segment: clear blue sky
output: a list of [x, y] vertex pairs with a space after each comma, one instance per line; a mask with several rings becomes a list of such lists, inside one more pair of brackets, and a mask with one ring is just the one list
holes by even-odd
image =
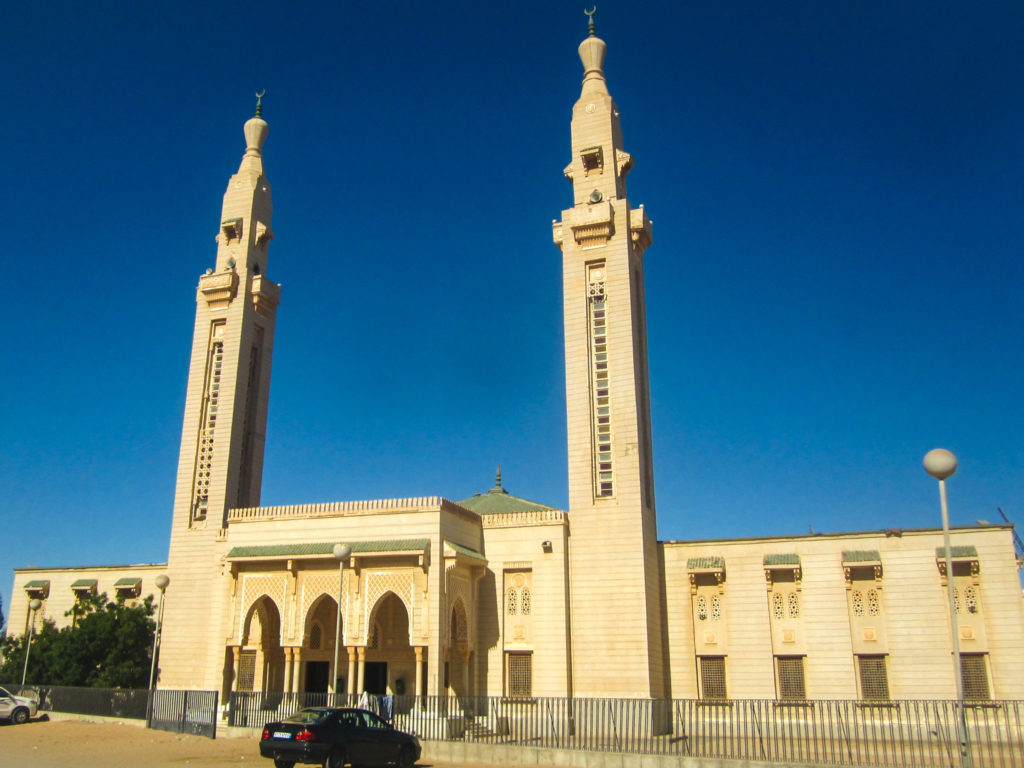
[[[0, 31], [0, 229], [5, 308], [0, 445], [0, 593], [8, 607], [13, 567], [162, 561], [166, 558], [197, 278], [214, 260], [221, 196], [245, 149], [241, 129], [263, 87], [270, 132], [264, 155], [276, 206], [268, 275], [281, 284], [262, 503], [277, 504], [436, 494], [458, 499], [490, 487], [498, 461], [511, 492], [564, 508], [567, 503], [560, 258], [548, 224], [568, 206], [569, 119], [582, 74], [575, 48], [586, 32], [582, 2], [514, 3], [192, 3], [11, 4]], [[1024, 523], [1021, 284], [1024, 247], [1024, 7], [1018, 2], [603, 2], [595, 18], [609, 49], [605, 68], [635, 163], [628, 194], [653, 217], [655, 242], [646, 254], [656, 487], [661, 539], [709, 538], [937, 525], [938, 490], [920, 466], [924, 452], [939, 445], [957, 452], [962, 466], [948, 486], [953, 523], [998, 519], [997, 506]]]

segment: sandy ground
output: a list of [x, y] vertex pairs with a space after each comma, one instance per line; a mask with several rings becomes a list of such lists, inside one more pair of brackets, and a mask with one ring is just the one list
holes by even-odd
[[[256, 768], [272, 768], [271, 761], [260, 757], [257, 740], [240, 738], [210, 740], [206, 738], [151, 730], [135, 725], [114, 722], [92, 723], [76, 721], [33, 721], [17, 727], [0, 721], [0, 768], [119, 768], [131, 766], [146, 768], [181, 768], [185, 766], [252, 766]], [[418, 768], [455, 768], [455, 764], [449, 763], [419, 761]], [[459, 768], [484, 768], [478, 764], [459, 764]]]

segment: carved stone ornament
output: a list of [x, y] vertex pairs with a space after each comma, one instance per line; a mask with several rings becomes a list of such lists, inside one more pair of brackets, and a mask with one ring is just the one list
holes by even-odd
[[238, 284], [238, 275], [234, 270], [226, 271], [201, 276], [199, 282], [199, 290], [208, 304], [212, 308], [227, 306], [236, 295]]

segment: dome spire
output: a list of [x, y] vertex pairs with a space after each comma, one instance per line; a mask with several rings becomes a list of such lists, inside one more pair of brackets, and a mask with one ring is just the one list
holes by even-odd
[[267, 91], [263, 90], [255, 94], [257, 98], [255, 116], [249, 119], [245, 124], [243, 130], [246, 141], [246, 149], [243, 159], [243, 166], [247, 158], [262, 158], [262, 146], [266, 139], [269, 128], [267, 123], [262, 117], [262, 99]]
[[590, 9], [584, 11], [588, 18], [588, 37], [580, 44], [578, 52], [584, 67], [583, 93], [608, 93], [603, 70], [603, 66], [606, 50], [606, 44], [602, 39], [596, 36], [593, 16], [596, 11], [596, 5]]

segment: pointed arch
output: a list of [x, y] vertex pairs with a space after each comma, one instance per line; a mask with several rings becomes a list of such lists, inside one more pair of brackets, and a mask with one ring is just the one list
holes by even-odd
[[[241, 645], [280, 646], [282, 625], [280, 608], [270, 596], [264, 593], [252, 602], [246, 612], [241, 629]], [[254, 628], [254, 618], [257, 622]], [[259, 630], [254, 634], [253, 629]]]
[[407, 647], [411, 645], [411, 616], [406, 603], [395, 591], [387, 590], [375, 602], [367, 617], [367, 644], [371, 642], [374, 634], [377, 634], [378, 648], [391, 647], [396, 648]]
[[468, 616], [465, 604], [461, 596], [457, 598], [452, 606], [449, 618], [449, 646], [464, 651], [468, 649], [469, 641], [468, 628]]
[[[328, 648], [333, 648], [337, 617], [338, 603], [335, 597], [327, 593], [322, 593], [313, 600], [303, 618], [302, 629], [302, 637], [303, 645], [313, 650]], [[344, 645], [345, 633], [345, 616], [342, 617], [341, 645]], [[319, 629], [320, 644], [313, 644], [315, 629]]]

